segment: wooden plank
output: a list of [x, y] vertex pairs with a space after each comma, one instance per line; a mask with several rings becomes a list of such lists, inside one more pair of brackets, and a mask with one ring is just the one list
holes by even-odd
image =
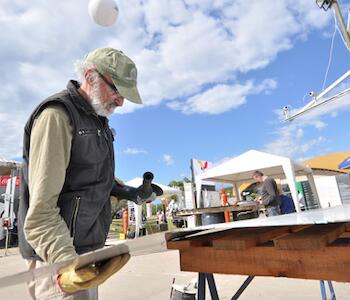
[[173, 240], [192, 239], [208, 239], [213, 237], [214, 236], [221, 236], [229, 234], [234, 231], [236, 230], [240, 230], [242, 229], [229, 228], [225, 229], [221, 228], [215, 229], [216, 228], [212, 229], [203, 230], [199, 232], [192, 233], [185, 236], [174, 239]]
[[246, 250], [246, 249], [269, 241], [275, 238], [287, 235], [290, 233], [289, 226], [283, 226], [281, 227], [244, 229], [234, 231], [229, 235], [223, 236], [225, 237], [214, 238], [212, 243], [214, 248], [221, 249]]
[[295, 225], [290, 227], [290, 232], [297, 232], [303, 230], [312, 226], [315, 226], [311, 224], [307, 225]]
[[217, 238], [226, 236], [227, 235], [231, 235], [233, 231], [238, 230], [236, 229], [229, 229], [224, 231], [222, 230], [217, 230], [213, 229], [192, 234], [182, 237], [175, 238], [171, 240], [167, 241], [167, 248], [170, 249], [183, 249], [191, 247], [203, 247], [201, 246], [211, 247], [212, 245], [212, 240], [213, 236], [217, 237]]
[[350, 223], [346, 223], [346, 231], [349, 232], [350, 232]]
[[[192, 240], [197, 239], [201, 239], [204, 241], [211, 239], [233, 235], [237, 235], [240, 231], [264, 231], [269, 232], [267, 231], [273, 230], [273, 231], [277, 228], [281, 228], [281, 226], [271, 226], [269, 227], [260, 227], [238, 228], [217, 228], [204, 230], [193, 230], [170, 232], [165, 232], [165, 238], [169, 245], [169, 249], [178, 249], [186, 247], [190, 247], [191, 243], [184, 243], [178, 244], [178, 248], [176, 247], [177, 243], [181, 240], [186, 240], [190, 239]], [[311, 226], [313, 225], [296, 225], [294, 226], [282, 226], [288, 228], [290, 232], [296, 232]]]
[[172, 250], [177, 250], [184, 249], [194, 247], [212, 246], [212, 245], [210, 240], [207, 241], [203, 240], [181, 240], [179, 241], [168, 241], [167, 244], [167, 249]]
[[270, 240], [280, 238], [292, 233], [302, 231], [313, 226], [329, 226], [333, 224], [327, 225], [305, 225], [283, 226], [258, 227], [244, 228], [221, 228], [202, 230], [193, 230], [170, 232], [165, 232], [165, 239], [167, 242], [167, 249], [182, 249], [191, 247], [210, 246], [214, 245], [215, 248], [222, 249], [228, 248], [242, 250], [256, 245], [264, 243]]
[[186, 230], [173, 231], [169, 231], [165, 232], [164, 237], [165, 235], [165, 240], [168, 241], [172, 240], [172, 239], [185, 237], [189, 235], [203, 231], [203, 229], [201, 230], [192, 230], [184, 229]]
[[186, 248], [190, 248], [191, 246], [191, 241], [189, 240], [185, 240], [181, 241], [167, 241], [167, 249], [172, 250], [181, 250]]
[[349, 253], [350, 249], [350, 245], [343, 245], [341, 246], [331, 246], [316, 250], [310, 250], [296, 251], [290, 250], [280, 251], [273, 247], [262, 246], [249, 248], [244, 251], [224, 250], [219, 250], [214, 248], [206, 247], [189, 248], [180, 251], [180, 265], [182, 271], [247, 275], [284, 277], [310, 279], [321, 280], [319, 279], [350, 282], [350, 257]]
[[315, 225], [302, 230], [284, 237], [274, 239], [274, 244], [277, 249], [282, 250], [294, 250], [315, 249], [319, 249], [325, 247], [331, 243], [345, 231], [345, 223], [340, 223], [338, 224]]
[[338, 237], [341, 238], [350, 238], [350, 232], [347, 231], [343, 233]]

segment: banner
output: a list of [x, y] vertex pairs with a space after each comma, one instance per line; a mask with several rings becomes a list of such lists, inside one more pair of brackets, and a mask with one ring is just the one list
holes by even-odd
[[[205, 173], [205, 172], [213, 166], [212, 162], [204, 160], [196, 159], [192, 159], [192, 164], [194, 179], [197, 175]], [[207, 181], [202, 181], [202, 185], [204, 185], [215, 186], [215, 182]]]
[[[7, 183], [7, 181], [12, 177], [7, 175], [3, 175], [1, 176], [0, 177], [0, 187], [6, 187]], [[16, 188], [19, 188], [20, 186], [20, 177], [18, 176], [16, 176]]]

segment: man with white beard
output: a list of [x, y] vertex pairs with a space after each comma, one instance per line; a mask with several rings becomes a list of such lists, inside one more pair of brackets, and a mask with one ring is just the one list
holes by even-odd
[[[111, 221], [111, 212], [110, 193], [115, 180], [114, 175], [114, 165], [113, 134], [108, 125], [108, 118], [115, 109], [122, 106], [125, 99], [140, 104], [142, 103], [136, 84], [137, 70], [133, 61], [120, 51], [110, 48], [100, 48], [90, 52], [83, 61], [77, 63], [78, 74], [81, 78], [81, 83], [72, 80], [68, 82], [67, 89], [46, 99], [34, 110], [25, 126], [23, 152], [23, 167], [21, 179], [22, 192], [19, 210], [19, 247], [29, 269], [34, 269], [49, 263], [55, 263], [73, 258], [80, 254], [102, 248], [106, 239]], [[73, 269], [59, 275], [34, 281], [28, 283], [29, 291], [33, 299], [98, 299], [97, 286], [122, 267], [129, 260], [129, 253], [110, 260], [99, 271], [92, 267], [87, 267], [77, 271]]]

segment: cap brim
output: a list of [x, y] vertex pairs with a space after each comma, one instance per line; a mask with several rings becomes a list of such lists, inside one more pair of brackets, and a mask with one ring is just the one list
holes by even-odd
[[116, 79], [112, 78], [112, 80], [119, 93], [125, 98], [130, 101], [137, 104], [141, 104], [143, 103], [137, 88], [136, 86], [127, 87], [120, 84]]

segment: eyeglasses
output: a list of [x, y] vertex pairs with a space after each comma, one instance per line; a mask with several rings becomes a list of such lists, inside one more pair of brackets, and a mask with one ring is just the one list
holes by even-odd
[[105, 83], [106, 84], [113, 90], [116, 94], [121, 95], [118, 90], [114, 85], [114, 84], [108, 81], [107, 78], [98, 71], [96, 69], [96, 71], [100, 77]]

